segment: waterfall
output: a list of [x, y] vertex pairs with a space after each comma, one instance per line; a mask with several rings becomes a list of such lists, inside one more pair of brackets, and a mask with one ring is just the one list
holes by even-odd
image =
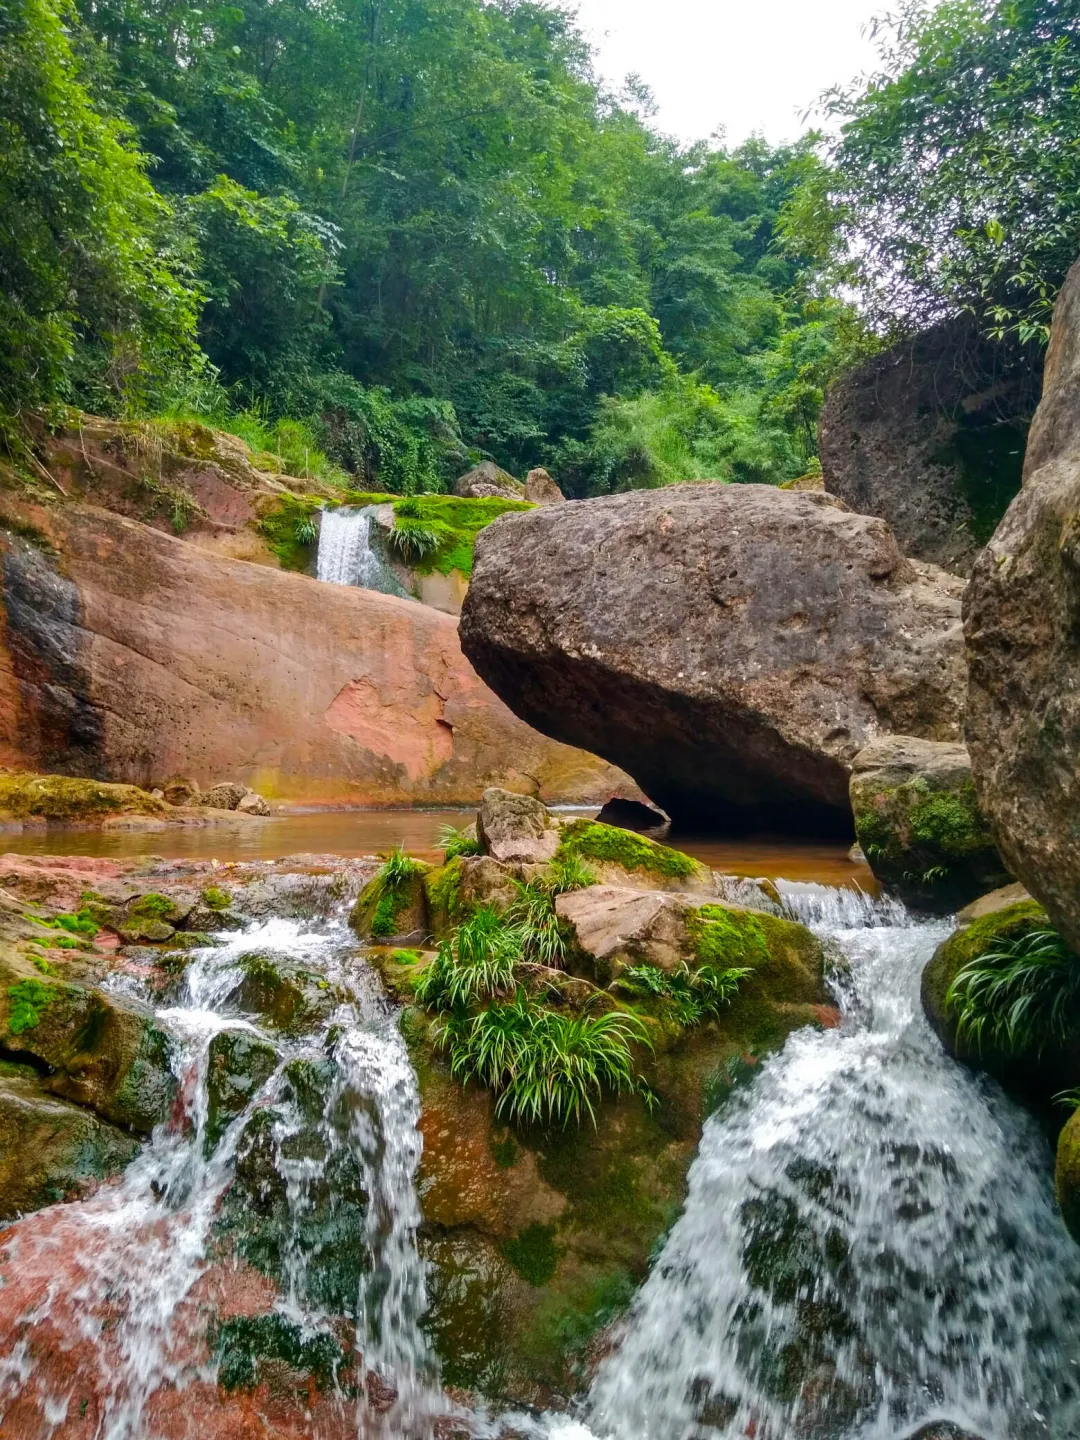
[[317, 555], [317, 577], [320, 581], [369, 589], [406, 598], [411, 597], [372, 545], [372, 533], [377, 507], [367, 506], [361, 508], [343, 507], [322, 510]]
[[549, 1418], [539, 1431], [553, 1440], [737, 1440], [752, 1435], [759, 1440], [898, 1440], [929, 1420], [946, 1418], [990, 1440], [1080, 1435], [1080, 1251], [1067, 1234], [1052, 1199], [1049, 1146], [1036, 1124], [993, 1084], [950, 1059], [924, 1019], [918, 995], [921, 971], [948, 927], [911, 922], [895, 903], [812, 885], [783, 885], [785, 903], [846, 957], [840, 1029], [798, 1031], [705, 1126], [685, 1207], [600, 1369], [578, 1420]]
[[[446, 1408], [437, 1387], [437, 1368], [419, 1324], [426, 1305], [425, 1267], [415, 1244], [421, 1213], [414, 1181], [421, 1151], [418, 1090], [396, 1016], [372, 970], [356, 958], [356, 942], [342, 918], [323, 923], [269, 920], [193, 953], [174, 1002], [157, 1008], [157, 1021], [171, 1036], [182, 1099], [171, 1122], [161, 1125], [118, 1185], [103, 1187], [90, 1201], [49, 1211], [53, 1224], [20, 1240], [19, 1264], [48, 1271], [56, 1247], [79, 1259], [74, 1286], [50, 1290], [34, 1321], [57, 1328], [72, 1346], [80, 1335], [94, 1338], [102, 1408], [94, 1434], [101, 1440], [144, 1440], [159, 1433], [159, 1404], [216, 1371], [207, 1328], [205, 1285], [241, 1262], [220, 1249], [221, 1219], [250, 1141], [252, 1120], [265, 1119], [266, 1157], [285, 1202], [274, 1242], [280, 1249], [280, 1291], [273, 1310], [305, 1340], [340, 1351], [342, 1311], [355, 1319], [355, 1348], [345, 1359], [367, 1384], [334, 1386], [326, 1398], [334, 1434], [429, 1437], [434, 1416]], [[299, 965], [339, 998], [323, 1022], [302, 1038], [291, 1038], [253, 1024], [234, 999], [249, 957], [277, 956]], [[208, 1139], [210, 1044], [223, 1030], [245, 1033], [275, 1049], [278, 1064], [218, 1139]], [[30, 1404], [46, 1421], [64, 1405], [37, 1385], [31, 1347], [0, 1363], [0, 1431], [11, 1404]], [[345, 1172], [366, 1202], [357, 1231], [342, 1234], [343, 1196], [333, 1190]], [[336, 1305], [320, 1303], [319, 1276], [338, 1280], [351, 1263], [360, 1273], [356, 1291]], [[302, 1094], [293, 1075], [298, 1061], [329, 1077], [324, 1093]], [[329, 1212], [329, 1231], [309, 1223], [321, 1196]], [[132, 990], [132, 977], [121, 977], [116, 988]], [[369, 1409], [374, 1375], [378, 1404]], [[250, 1207], [241, 1194], [240, 1221]]]

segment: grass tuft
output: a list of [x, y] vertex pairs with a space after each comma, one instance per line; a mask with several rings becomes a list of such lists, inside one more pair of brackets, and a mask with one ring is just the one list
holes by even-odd
[[968, 961], [957, 973], [945, 996], [945, 1011], [955, 1019], [957, 1039], [981, 1050], [987, 1042], [1012, 1055], [1041, 1052], [1049, 1042], [1063, 1039], [1076, 1023], [1080, 1008], [1080, 960], [1069, 951], [1058, 932], [1043, 927], [999, 944]]
[[446, 863], [460, 856], [473, 856], [482, 853], [481, 844], [474, 834], [470, 835], [467, 827], [460, 830], [446, 823], [439, 830], [436, 843], [438, 847], [443, 850]]
[[680, 1026], [689, 1028], [721, 1013], [737, 995], [741, 981], [752, 971], [746, 967], [721, 968], [706, 964], [693, 971], [683, 962], [670, 972], [653, 965], [645, 964], [629, 967], [622, 972], [617, 983], [631, 992], [660, 999]]

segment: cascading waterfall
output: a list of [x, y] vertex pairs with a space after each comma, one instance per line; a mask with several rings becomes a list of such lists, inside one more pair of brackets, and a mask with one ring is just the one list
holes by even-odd
[[1034, 1123], [992, 1084], [949, 1059], [923, 1017], [919, 1000], [920, 972], [947, 927], [910, 922], [894, 902], [877, 903], [855, 892], [782, 884], [788, 908], [841, 950], [848, 965], [837, 987], [845, 1022], [835, 1031], [794, 1033], [749, 1086], [708, 1121], [690, 1176], [687, 1204], [596, 1378], [579, 1422], [550, 1420], [543, 1433], [561, 1440], [698, 1440], [755, 1436], [757, 1440], [896, 1440], [930, 1419], [948, 1418], [991, 1440], [1080, 1435], [1080, 1251], [1068, 1236], [1051, 1198], [1048, 1145]]
[[[344, 1401], [345, 1422], [334, 1434], [429, 1436], [433, 1416], [446, 1408], [438, 1394], [437, 1371], [419, 1323], [425, 1308], [425, 1272], [415, 1244], [420, 1212], [414, 1182], [421, 1149], [417, 1084], [396, 1020], [373, 972], [356, 955], [355, 939], [339, 919], [317, 929], [277, 918], [197, 952], [186, 970], [178, 1002], [157, 1010], [158, 1022], [175, 1038], [174, 1067], [182, 1088], [177, 1110], [115, 1187], [104, 1187], [90, 1202], [54, 1210], [65, 1251], [80, 1255], [81, 1280], [73, 1293], [50, 1292], [35, 1322], [53, 1321], [66, 1333], [92, 1333], [97, 1340], [104, 1406], [97, 1433], [104, 1440], [143, 1440], [156, 1433], [153, 1401], [163, 1390], [214, 1376], [214, 1365], [193, 1361], [206, 1337], [198, 1290], [215, 1259], [215, 1226], [236, 1171], [245, 1128], [260, 1106], [269, 1116], [274, 1169], [284, 1182], [288, 1212], [277, 1310], [307, 1339], [335, 1336], [334, 1315], [321, 1306], [311, 1277], [321, 1258], [336, 1268], [350, 1259], [331, 1245], [323, 1258], [307, 1227], [320, 1184], [339, 1171], [338, 1156], [355, 1169], [366, 1203], [361, 1236], [366, 1262], [355, 1301], [356, 1351], [362, 1374], [380, 1377], [380, 1405], [369, 1409], [370, 1378], [358, 1401]], [[318, 1031], [299, 1041], [272, 1036], [280, 1063], [215, 1144], [205, 1143], [209, 1117], [208, 1060], [212, 1039], [223, 1030], [248, 1032], [262, 1043], [272, 1037], [240, 1014], [230, 999], [242, 978], [241, 958], [255, 952], [288, 955], [347, 997]], [[319, 1100], [313, 1133], [323, 1143], [316, 1157], [291, 1145], [310, 1119], [287, 1080], [290, 1062], [305, 1060], [327, 1066], [333, 1079]], [[8, 1405], [36, 1383], [28, 1348], [0, 1363], [0, 1431]], [[19, 1252], [20, 1264], [45, 1264], [58, 1236], [53, 1229], [31, 1241], [42, 1253]], [[39, 1391], [38, 1407], [47, 1421], [68, 1402]]]
[[372, 545], [372, 532], [377, 506], [341, 507], [322, 511], [317, 556], [317, 577], [320, 581], [369, 589], [409, 599], [408, 593]]

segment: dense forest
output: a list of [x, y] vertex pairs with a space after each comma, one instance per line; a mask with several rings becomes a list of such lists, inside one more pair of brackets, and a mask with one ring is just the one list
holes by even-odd
[[61, 418], [70, 405], [102, 414], [202, 416], [269, 446], [304, 448], [384, 489], [442, 489], [466, 464], [485, 455], [516, 472], [542, 462], [575, 495], [703, 477], [780, 482], [814, 468], [816, 419], [829, 378], [893, 336], [967, 309], [1001, 341], [1040, 344], [1062, 277], [1080, 247], [1080, 24], [1071, 0], [948, 0], [933, 10], [910, 4], [880, 30], [882, 73], [823, 98], [824, 132], [788, 146], [679, 144], [654, 129], [648, 92], [634, 81], [616, 96], [599, 83], [571, 12], [533, 0], [244, 0], [199, 8], [177, 0], [5, 0], [0, 9], [0, 438], [17, 455], [30, 413]]

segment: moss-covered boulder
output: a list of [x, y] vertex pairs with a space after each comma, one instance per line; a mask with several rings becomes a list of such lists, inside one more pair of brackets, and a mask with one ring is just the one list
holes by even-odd
[[228, 1029], [216, 1034], [210, 1042], [207, 1060], [207, 1084], [208, 1108], [204, 1139], [206, 1153], [210, 1154], [231, 1121], [245, 1109], [276, 1067], [277, 1055], [273, 1047], [246, 1029]]
[[26, 1057], [27, 1061], [49, 1072], [42, 1083], [49, 1092], [88, 1107], [102, 1118], [125, 1129], [146, 1133], [167, 1116], [176, 1093], [176, 1082], [169, 1065], [171, 1046], [168, 1036], [156, 1026], [150, 1010], [92, 986], [22, 972], [9, 961], [0, 958], [0, 1045], [12, 1058]]
[[48, 1205], [83, 1197], [96, 1182], [119, 1173], [137, 1154], [141, 1146], [135, 1137], [99, 1119], [92, 1111], [46, 1093], [34, 1069], [6, 1063], [0, 1065], [0, 1223]]
[[1013, 1093], [1045, 1114], [1049, 1122], [1060, 1123], [1060, 1111], [1055, 1122], [1052, 1106], [1054, 1096], [1080, 1084], [1080, 1034], [1064, 1041], [1051, 1041], [1036, 1050], [1016, 1052], [1006, 1050], [985, 1037], [980, 1045], [957, 1036], [956, 1018], [946, 1003], [950, 987], [963, 966], [1006, 943], [1017, 941], [1031, 933], [1051, 928], [1047, 914], [1035, 900], [1027, 899], [1000, 906], [954, 931], [938, 948], [924, 970], [921, 985], [922, 1005], [931, 1025], [952, 1055], [970, 1065], [993, 1075]]
[[495, 787], [484, 790], [477, 816], [477, 835], [484, 852], [496, 861], [523, 864], [543, 864], [553, 858], [559, 846], [560, 827], [544, 805], [535, 797]]
[[876, 878], [897, 890], [908, 902], [937, 913], [947, 913], [1011, 879], [977, 803], [967, 750], [961, 744], [892, 735], [880, 738], [858, 753], [853, 762], [849, 790], [858, 841]]
[[601, 882], [622, 885], [681, 893], [716, 895], [717, 887], [712, 871], [701, 862], [682, 852], [625, 829], [585, 819], [575, 819], [562, 826], [557, 858], [576, 857], [587, 864]]
[[387, 876], [384, 867], [361, 890], [350, 915], [350, 924], [361, 939], [379, 944], [402, 945], [421, 943], [429, 933], [428, 907], [425, 880], [428, 868], [420, 862], [413, 862], [415, 868], [412, 873], [394, 879]]
[[[646, 1026], [654, 1048], [640, 1047], [635, 1062], [652, 1101], [631, 1093], [598, 1102], [596, 1123], [551, 1130], [501, 1123], [491, 1092], [455, 1080], [440, 1049], [431, 1017], [414, 1007], [402, 1021], [420, 1081], [424, 1146], [419, 1184], [424, 1216], [422, 1247], [432, 1266], [428, 1325], [447, 1382], [499, 1399], [544, 1404], [572, 1394], [583, 1381], [594, 1336], [627, 1304], [647, 1272], [650, 1254], [681, 1206], [687, 1172], [707, 1113], [756, 1062], [798, 1026], [833, 1022], [824, 988], [822, 948], [808, 930], [795, 923], [675, 895], [638, 892], [671, 923], [669, 966], [747, 968], [734, 999], [716, 1015], [688, 1029], [670, 1017], [661, 1000], [636, 999], [619, 985], [624, 966], [595, 959], [576, 941], [574, 969], [592, 968], [590, 980], [581, 979], [591, 1014], [613, 1007], [629, 1008]], [[391, 959], [392, 985], [405, 997], [423, 971], [425, 957], [400, 953]], [[607, 891], [607, 886], [560, 896], [560, 915], [565, 902]], [[553, 1002], [573, 1009], [581, 999], [565, 993]]]
[[328, 1018], [334, 1005], [334, 995], [325, 977], [307, 969], [288, 956], [269, 951], [255, 950], [241, 955], [236, 962], [242, 976], [228, 997], [229, 1002], [242, 1012], [260, 1017], [262, 1022], [285, 1033], [299, 1033]]
[[170, 808], [163, 802], [135, 786], [57, 775], [48, 775], [2, 770], [0, 774], [0, 820], [43, 820], [48, 823], [95, 825], [122, 815], [165, 816]]

